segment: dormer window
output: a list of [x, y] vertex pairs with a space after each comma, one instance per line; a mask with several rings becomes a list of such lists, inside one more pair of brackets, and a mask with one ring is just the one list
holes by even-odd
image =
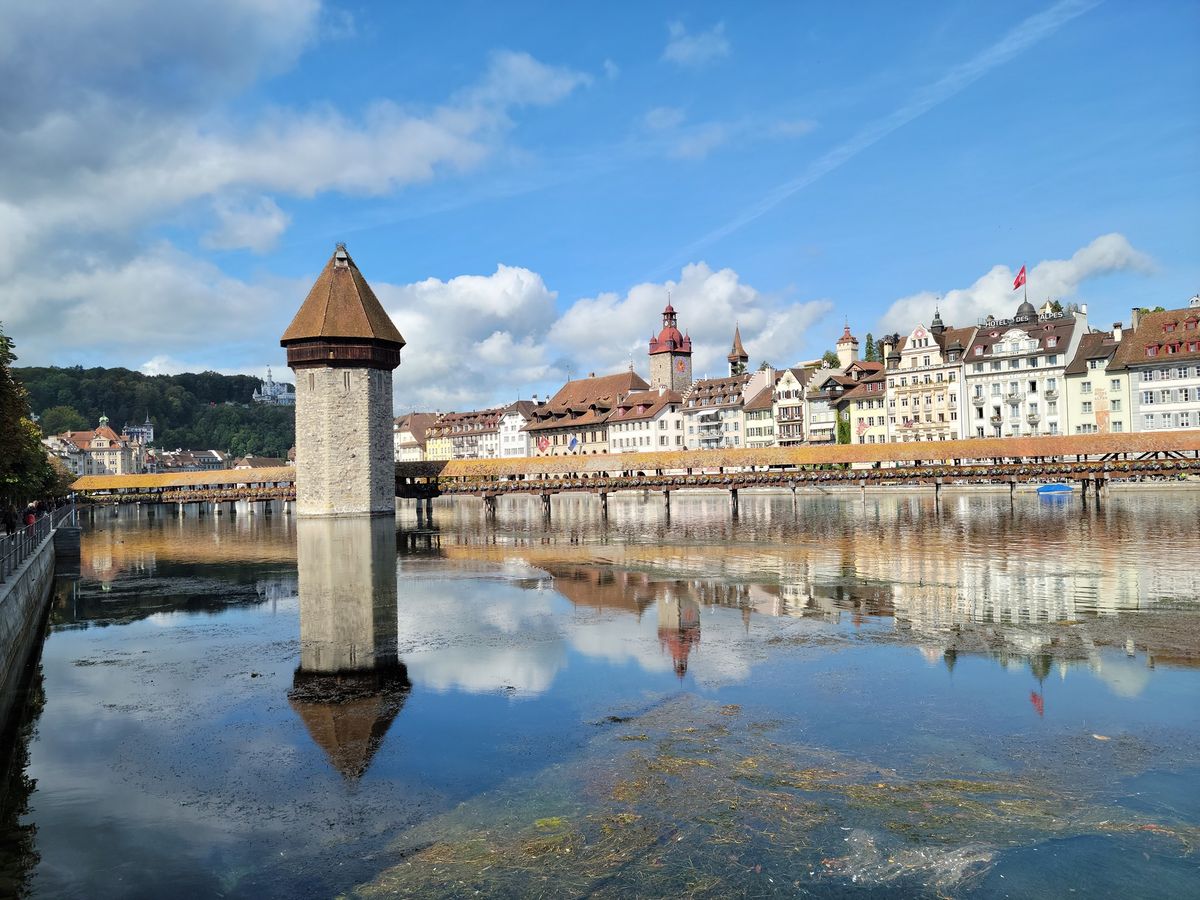
[[1151, 358], [1157, 356], [1157, 352], [1158, 350], [1157, 346], [1152, 345], [1146, 347], [1146, 356]]
[[982, 355], [984, 350], [983, 346], [976, 346], [974, 349], [974, 354], [977, 356]]
[[1175, 323], [1167, 323], [1164, 327], [1165, 333], [1172, 333], [1175, 329]]
[[1057, 336], [1051, 336], [1046, 339], [1046, 347], [1056, 347], [1058, 342]]

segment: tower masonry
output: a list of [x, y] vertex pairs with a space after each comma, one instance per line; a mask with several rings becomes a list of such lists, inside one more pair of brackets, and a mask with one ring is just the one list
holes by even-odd
[[297, 514], [303, 516], [395, 515], [395, 477], [393, 431], [392, 371], [399, 365], [403, 339], [343, 245], [339, 244], [280, 341], [295, 374]]
[[692, 383], [692, 344], [690, 336], [681, 333], [677, 326], [677, 314], [669, 302], [663, 312], [663, 327], [657, 337], [652, 337], [649, 343], [650, 369], [650, 383], [653, 390], [661, 387], [683, 393]]

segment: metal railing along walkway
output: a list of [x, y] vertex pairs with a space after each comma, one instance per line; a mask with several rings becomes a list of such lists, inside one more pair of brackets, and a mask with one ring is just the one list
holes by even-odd
[[68, 504], [50, 512], [44, 513], [31, 525], [22, 525], [11, 535], [0, 536], [0, 583], [5, 582], [51, 535], [54, 529], [65, 524], [74, 524], [76, 510], [74, 504]]

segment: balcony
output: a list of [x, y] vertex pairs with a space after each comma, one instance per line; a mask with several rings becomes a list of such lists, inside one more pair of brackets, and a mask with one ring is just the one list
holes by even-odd
[[992, 425], [997, 427], [1001, 425], [1003, 420], [1001, 416], [997, 415], [992, 415], [989, 420]]
[[972, 397], [972, 403], [976, 406], [980, 407], [984, 406], [986, 402], [986, 398], [981, 395], [977, 395]]
[[1056, 400], [1059, 396], [1058, 389], [1050, 388], [1044, 391], [1043, 395], [1045, 399], [1051, 401]]
[[1011, 392], [1006, 395], [1006, 401], [1011, 404], [1019, 404], [1023, 398], [1019, 392]]
[[1036, 426], [1041, 419], [1041, 415], [1038, 413], [1031, 413], [1026, 416], [1026, 421], [1032, 426]]

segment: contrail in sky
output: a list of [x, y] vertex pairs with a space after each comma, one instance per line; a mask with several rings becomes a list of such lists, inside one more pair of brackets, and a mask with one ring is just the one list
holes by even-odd
[[1052, 34], [1068, 22], [1098, 6], [1101, 0], [1061, 0], [1049, 8], [1022, 21], [1001, 39], [974, 58], [955, 67], [938, 80], [920, 90], [910, 101], [890, 114], [871, 123], [849, 139], [818, 158], [799, 176], [780, 185], [734, 218], [685, 247], [677, 256], [662, 266], [657, 274], [672, 270], [682, 263], [693, 261], [696, 253], [753, 222], [793, 195], [844, 164], [895, 131], [956, 95], [986, 74]]

